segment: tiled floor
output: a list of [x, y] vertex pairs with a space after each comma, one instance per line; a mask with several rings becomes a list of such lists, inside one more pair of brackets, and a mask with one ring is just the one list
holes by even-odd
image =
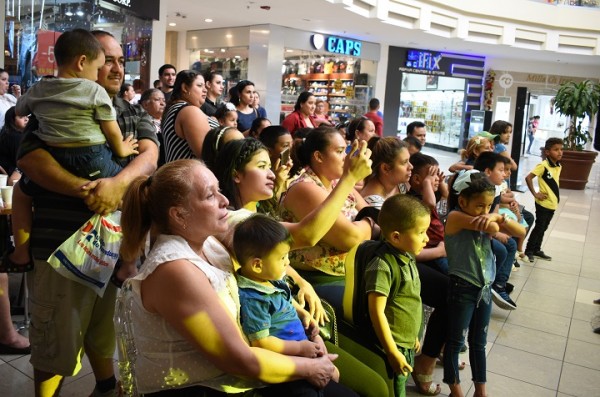
[[[519, 307], [510, 313], [494, 307], [488, 337], [488, 393], [493, 397], [600, 396], [600, 335], [593, 333], [591, 323], [594, 319], [597, 327], [600, 323], [600, 307], [591, 302], [600, 296], [600, 242], [595, 233], [600, 233], [600, 166], [596, 165], [593, 169], [586, 191], [561, 190], [561, 203], [546, 235], [543, 249], [554, 258], [551, 262], [539, 261], [523, 264], [519, 272], [513, 272], [510, 280], [516, 287], [511, 296]], [[33, 396], [32, 369], [26, 356], [0, 356], [0, 396]], [[88, 396], [94, 385], [94, 379], [87, 362], [78, 376], [66, 380], [61, 396]], [[426, 148], [425, 153], [434, 155], [445, 169], [459, 157], [455, 154]], [[540, 161], [539, 157], [522, 158], [520, 176], [524, 174]], [[462, 373], [464, 389], [470, 397], [473, 393], [469, 366]], [[529, 192], [519, 194], [519, 201], [533, 210], [533, 201]], [[442, 377], [442, 369], [438, 366], [434, 376], [439, 382]], [[413, 387], [409, 386], [407, 396], [419, 396]], [[450, 389], [443, 384], [442, 395], [448, 395]], [[460, 357], [468, 363], [468, 353]]]

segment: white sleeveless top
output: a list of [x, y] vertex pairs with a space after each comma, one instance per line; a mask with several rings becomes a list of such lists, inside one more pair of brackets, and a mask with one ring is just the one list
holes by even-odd
[[244, 380], [224, 373], [216, 367], [159, 315], [147, 311], [142, 304], [141, 295], [141, 282], [163, 263], [180, 259], [186, 259], [203, 271], [224, 305], [239, 326], [239, 300], [236, 280], [232, 272], [232, 263], [226, 249], [215, 239], [211, 237], [204, 244], [203, 250], [212, 265], [196, 254], [182, 237], [171, 235], [160, 235], [137, 276], [127, 281], [119, 296], [123, 302], [121, 314], [118, 309], [115, 315], [130, 321], [133, 328], [129, 331], [133, 336], [134, 348], [128, 350], [134, 352], [135, 357], [128, 357], [133, 362], [138, 392], [143, 393], [157, 392], [162, 390], [200, 385], [231, 393], [238, 392], [265, 385], [257, 381]]

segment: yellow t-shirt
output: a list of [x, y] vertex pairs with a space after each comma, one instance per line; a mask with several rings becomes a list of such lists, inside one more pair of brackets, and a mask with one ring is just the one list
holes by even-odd
[[547, 199], [541, 200], [535, 199], [536, 203], [548, 209], [554, 210], [558, 207], [559, 199], [559, 176], [562, 168], [560, 164], [554, 164], [547, 159], [537, 165], [531, 172], [533, 174], [538, 178], [539, 191], [547, 195]]

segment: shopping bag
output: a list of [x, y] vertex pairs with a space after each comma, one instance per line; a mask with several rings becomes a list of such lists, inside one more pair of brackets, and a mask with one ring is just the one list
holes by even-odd
[[106, 216], [94, 214], [83, 226], [56, 249], [47, 261], [58, 273], [67, 278], [93, 289], [101, 298], [109, 282], [117, 261], [122, 237], [120, 222], [121, 212], [116, 211]]

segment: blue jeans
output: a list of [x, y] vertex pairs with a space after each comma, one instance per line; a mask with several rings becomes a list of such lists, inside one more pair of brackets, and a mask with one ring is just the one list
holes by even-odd
[[456, 276], [451, 276], [448, 293], [448, 323], [447, 340], [444, 351], [444, 383], [451, 384], [460, 383], [458, 363], [458, 357], [460, 350], [464, 343], [465, 336], [468, 332], [469, 356], [473, 382], [486, 383], [486, 354], [485, 350], [489, 323], [491, 312], [491, 298], [487, 302], [480, 297], [481, 289]]
[[515, 258], [515, 254], [517, 251], [517, 244], [514, 238], [509, 238], [506, 244], [504, 244], [496, 239], [492, 239], [492, 250], [496, 258], [496, 276], [494, 282], [494, 284], [500, 287], [505, 287], [510, 275]]

